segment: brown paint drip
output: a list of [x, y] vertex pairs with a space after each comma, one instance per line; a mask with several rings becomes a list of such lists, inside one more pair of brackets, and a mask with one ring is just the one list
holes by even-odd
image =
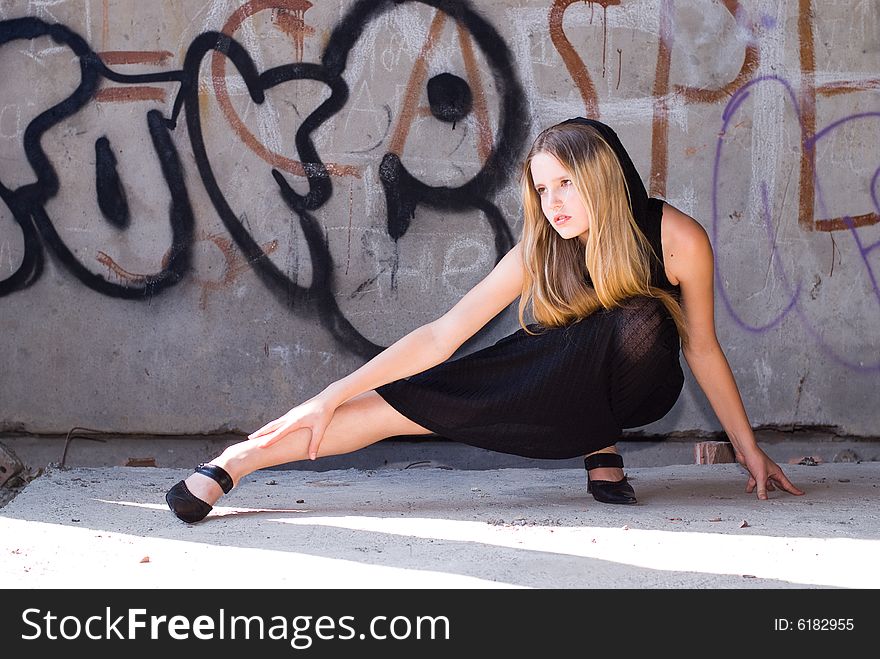
[[799, 34], [799, 46], [802, 82], [800, 96], [802, 135], [802, 148], [799, 181], [800, 194], [799, 207], [799, 226], [808, 231], [814, 230], [814, 170], [813, 166], [815, 151], [814, 147], [807, 148], [806, 143], [815, 135], [816, 121], [815, 64], [814, 46], [812, 29], [813, 19], [811, 0], [799, 0], [798, 30]]
[[461, 24], [457, 24], [458, 35], [465, 68], [470, 86], [473, 92], [474, 106], [474, 112], [479, 132], [479, 138], [477, 144], [478, 152], [481, 164], [486, 162], [492, 151], [493, 141], [487, 105], [485, 89], [482, 83], [479, 67], [477, 63], [470, 36]]
[[174, 55], [168, 51], [105, 51], [97, 54], [106, 65], [134, 64], [163, 64]]
[[164, 104], [166, 98], [166, 91], [161, 88], [145, 86], [133, 86], [129, 87], [113, 87], [99, 90], [95, 95], [96, 102], [121, 102], [156, 101]]
[[606, 76], [606, 57], [607, 35], [607, 5], [603, 5], [603, 33], [602, 56], [602, 77], [605, 78]]
[[835, 253], [837, 250], [836, 242], [834, 238], [833, 234], [829, 234], [831, 241], [832, 245], [831, 266], [830, 268], [829, 277], [833, 276], [834, 263], [835, 259]]
[[[211, 77], [216, 99], [226, 119], [243, 143], [263, 160], [278, 169], [295, 175], [306, 176], [305, 169], [300, 161], [283, 156], [267, 148], [249, 131], [233, 106], [227, 90], [225, 77], [226, 67], [226, 58], [216, 50], [212, 55], [211, 66]], [[229, 17], [221, 32], [231, 37], [244, 21], [259, 12], [269, 9], [277, 10], [282, 9], [292, 12], [303, 11], [303, 0], [251, 0], [240, 7]], [[330, 176], [349, 176], [361, 178], [360, 167], [330, 163], [325, 163], [324, 167]]]
[[667, 96], [669, 92], [669, 85], [673, 31], [674, 24], [670, 0], [662, 0], [661, 7], [658, 50], [655, 79], [653, 89], [652, 151], [649, 193], [653, 197], [665, 196], [668, 166], [667, 156], [668, 146], [668, 117]]
[[[598, 95], [586, 66], [564, 32], [563, 23], [564, 13], [570, 5], [581, 0], [555, 0], [550, 8], [548, 19], [550, 38], [560, 55], [584, 101], [584, 114], [585, 118], [599, 119]], [[619, 1], [607, 0], [611, 4], [619, 4]]]
[[615, 89], [619, 89], [621, 79], [622, 69], [622, 49], [618, 48], [617, 47], [616, 51], [618, 55], [618, 73], [616, 85]]
[[403, 148], [412, 125], [415, 109], [424, 86], [427, 73], [427, 59], [430, 53], [439, 37], [446, 20], [446, 13], [438, 9], [435, 13], [430, 26], [427, 38], [413, 67], [406, 89], [399, 113], [399, 119], [388, 147], [389, 152], [396, 154], [398, 157], [402, 157]]
[[273, 23], [282, 31], [289, 35], [294, 43], [295, 50], [295, 54], [297, 61], [302, 61], [304, 50], [304, 40], [306, 35], [310, 36], [314, 34], [314, 28], [305, 24], [304, 13], [314, 5], [306, 0], [299, 0], [298, 6], [295, 10], [285, 9], [273, 9]]

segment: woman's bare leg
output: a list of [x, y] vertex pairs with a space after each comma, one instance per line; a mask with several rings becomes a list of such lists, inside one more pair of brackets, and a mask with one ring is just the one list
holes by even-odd
[[[324, 434], [318, 453], [318, 458], [353, 452], [391, 436], [431, 434], [428, 430], [404, 417], [374, 391], [368, 391], [348, 401], [337, 408]], [[307, 429], [300, 429], [293, 432], [285, 438], [266, 448], [258, 447], [259, 440], [246, 440], [227, 447], [220, 455], [209, 462], [226, 470], [232, 478], [235, 485], [243, 478], [256, 470], [300, 460], [308, 459], [307, 452], [310, 433]], [[185, 481], [187, 488], [196, 496], [212, 506], [224, 492], [213, 479], [198, 473], [192, 473]]]

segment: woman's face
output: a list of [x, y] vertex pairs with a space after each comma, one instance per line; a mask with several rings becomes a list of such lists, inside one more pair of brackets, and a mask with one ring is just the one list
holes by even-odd
[[575, 188], [570, 172], [563, 166], [555, 156], [545, 152], [539, 152], [531, 159], [530, 168], [534, 188], [540, 199], [544, 217], [563, 239], [579, 238], [584, 243], [586, 240], [590, 225], [590, 219], [587, 210]]

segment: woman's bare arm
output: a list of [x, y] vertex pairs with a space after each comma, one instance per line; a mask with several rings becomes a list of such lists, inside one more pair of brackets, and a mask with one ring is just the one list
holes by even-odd
[[692, 218], [667, 204], [664, 209], [663, 224], [664, 260], [671, 281], [677, 281], [681, 288], [682, 304], [688, 330], [689, 341], [682, 351], [687, 363], [734, 447], [739, 461], [749, 470], [751, 477], [747, 486], [748, 493], [757, 489], [758, 498], [765, 499], [767, 490], [773, 490], [775, 485], [793, 494], [802, 494], [757, 445], [740, 393], [728, 362], [717, 339], [714, 318], [714, 256], [708, 236], [702, 226]]
[[523, 277], [521, 248], [519, 243], [506, 254], [486, 277], [475, 286], [457, 303], [441, 317], [410, 332], [353, 372], [328, 386], [320, 393], [290, 410], [249, 435], [249, 439], [260, 439], [259, 446], [268, 447], [300, 428], [310, 428], [311, 436], [308, 448], [309, 458], [315, 459], [325, 430], [338, 406], [358, 395], [387, 383], [421, 372], [446, 360], [469, 338], [518, 297], [521, 292]]
[[336, 403], [340, 404], [360, 394], [392, 381], [421, 372], [446, 360], [468, 339], [519, 296], [523, 278], [521, 248], [518, 242], [499, 262], [487, 276], [476, 285], [439, 319], [415, 329], [349, 375], [329, 385], [325, 391]]

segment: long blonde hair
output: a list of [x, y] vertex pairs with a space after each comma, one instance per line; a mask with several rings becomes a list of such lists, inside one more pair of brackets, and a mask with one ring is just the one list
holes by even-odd
[[[522, 242], [524, 270], [523, 287], [519, 305], [519, 323], [529, 334], [537, 333], [528, 327], [525, 317], [529, 307], [536, 322], [544, 328], [562, 327], [600, 310], [618, 308], [628, 297], [641, 296], [657, 298], [663, 302], [675, 323], [682, 341], [687, 341], [683, 311], [677, 298], [667, 291], [651, 285], [651, 258], [658, 258], [648, 240], [635, 221], [629, 202], [629, 192], [621, 165], [613, 149], [597, 130], [589, 125], [565, 123], [548, 128], [538, 135], [524, 162], [521, 177], [521, 189], [524, 211]], [[580, 239], [563, 239], [545, 218], [531, 174], [531, 161], [539, 153], [546, 153], [555, 157], [570, 174], [574, 189], [581, 199], [591, 219], [585, 247]]]

